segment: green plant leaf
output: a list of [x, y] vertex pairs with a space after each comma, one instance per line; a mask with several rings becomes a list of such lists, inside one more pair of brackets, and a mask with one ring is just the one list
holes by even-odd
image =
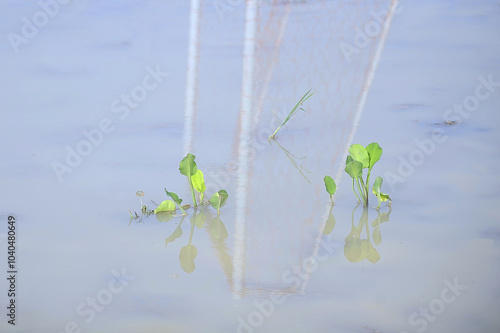
[[361, 162], [363, 168], [368, 168], [369, 164], [369, 156], [367, 151], [366, 148], [361, 145], [357, 144], [354, 144], [350, 146], [349, 151], [353, 160]]
[[156, 214], [160, 212], [169, 211], [174, 211], [176, 210], [176, 206], [174, 202], [170, 200], [166, 200], [162, 202], [161, 202], [159, 206], [154, 210], [155, 215]]
[[171, 192], [169, 192], [166, 188], [164, 189], [167, 195], [168, 196], [173, 199], [173, 200], [178, 206], [184, 215], [186, 214], [185, 210], [184, 209], [181, 205], [181, 204], [183, 200], [178, 197], [175, 193]]
[[373, 194], [375, 194], [379, 200], [379, 204], [377, 208], [380, 207], [380, 203], [382, 202], [389, 201], [387, 200], [392, 201], [389, 195], [381, 192], [381, 188], [383, 180], [382, 177], [377, 177], [372, 188], [372, 189]]
[[194, 261], [197, 255], [197, 250], [195, 246], [193, 245], [185, 245], [181, 250], [179, 256], [181, 266], [186, 273], [190, 273], [194, 271], [195, 269], [195, 263]]
[[326, 189], [330, 196], [332, 196], [335, 194], [336, 190], [336, 184], [333, 178], [327, 175], [327, 176], [324, 177], [324, 181]]
[[228, 196], [227, 192], [225, 190], [221, 190], [216, 193], [213, 194], [210, 200], [210, 205], [211, 203], [212, 207], [216, 209], [219, 214], [220, 212], [220, 208], [226, 203]]
[[169, 192], [165, 189], [166, 194], [171, 198], [172, 198], [174, 202], [178, 204], [180, 206], [183, 200], [178, 197], [174, 192]]
[[378, 143], [373, 142], [369, 144], [366, 148], [366, 150], [369, 156], [369, 164], [368, 169], [372, 169], [375, 163], [379, 161], [381, 156], [383, 152], [382, 148], [380, 147]]
[[183, 159], [180, 163], [179, 170], [181, 174], [186, 176], [189, 178], [197, 173], [198, 169], [195, 161], [195, 155], [188, 153]]
[[349, 154], [346, 158], [346, 162], [345, 163], [346, 165], [354, 160], [353, 159]]
[[190, 177], [194, 188], [196, 191], [200, 193], [201, 197], [201, 201], [203, 201], [203, 193], [206, 189], [204, 178], [202, 171], [198, 169], [196, 173]]
[[377, 197], [379, 192], [380, 194], [381, 186], [383, 181], [382, 177], [377, 177], [374, 182], [372, 189], [373, 192]]
[[362, 163], [356, 160], [353, 160], [346, 165], [345, 170], [351, 177], [351, 178], [356, 179], [360, 178], [362, 175], [363, 166]]

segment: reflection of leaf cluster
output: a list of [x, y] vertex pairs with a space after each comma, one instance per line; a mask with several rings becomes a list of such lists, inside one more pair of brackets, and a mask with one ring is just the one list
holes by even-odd
[[[191, 225], [189, 240], [187, 245], [181, 248], [179, 255], [180, 265], [186, 273], [190, 273], [194, 271], [196, 267], [194, 262], [197, 255], [197, 248], [192, 243], [193, 233], [194, 235], [195, 226], [199, 229], [204, 228], [206, 221], [207, 223], [206, 227], [214, 240], [220, 243], [224, 242], [228, 238], [228, 233], [224, 224], [220, 219], [219, 213], [216, 217], [212, 217], [205, 207], [202, 207], [200, 212], [195, 211], [190, 219]], [[182, 225], [187, 215], [184, 215], [174, 231], [170, 236], [165, 239], [165, 246], [183, 236]], [[157, 217], [161, 214], [160, 212]]]
[[[202, 171], [198, 169], [194, 154], [189, 153], [181, 160], [179, 168], [180, 173], [188, 178], [190, 186], [193, 205], [195, 209], [200, 205], [210, 204], [220, 215], [220, 208], [226, 203], [228, 196], [227, 192], [225, 190], [221, 190], [216, 193], [214, 193], [209, 201], [203, 201], [206, 188]], [[173, 200], [165, 200], [160, 203], [155, 210], [148, 210], [147, 206], [143, 205], [142, 198], [144, 196], [144, 192], [138, 191], [136, 195], [140, 197], [141, 207], [141, 221], [143, 215], [160, 214], [159, 219], [166, 221], [170, 220], [173, 216], [177, 208], [181, 211], [183, 216], [187, 214], [185, 210], [191, 207], [191, 205], [182, 205], [182, 200], [175, 192], [170, 192], [165, 188], [165, 194]], [[131, 219], [136, 219], [140, 216], [135, 212], [135, 217], [129, 209]], [[199, 202], [196, 201], [195, 190], [199, 195]]]
[[[351, 231], [345, 239], [344, 252], [345, 258], [351, 262], [359, 262], [367, 258], [370, 262], [375, 263], [380, 259], [380, 255], [373, 245], [370, 238], [370, 228], [368, 224], [368, 210], [364, 208], [358, 224], [356, 227], [354, 224], [354, 212], [357, 207], [352, 211]], [[378, 212], [377, 218], [372, 223], [373, 230], [371, 233], [372, 238], [375, 245], [379, 245], [381, 243], [382, 239], [380, 231], [380, 224], [384, 222], [388, 222], [391, 211], [389, 206], [389, 211], [385, 213]], [[366, 238], [362, 239], [361, 234], [366, 227]]]

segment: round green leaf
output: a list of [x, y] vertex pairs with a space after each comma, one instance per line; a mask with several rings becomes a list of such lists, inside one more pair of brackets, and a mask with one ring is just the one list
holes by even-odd
[[195, 159], [195, 155], [188, 153], [183, 159], [180, 163], [179, 170], [181, 174], [186, 176], [189, 178], [197, 172], [197, 166], [194, 160]]
[[369, 165], [369, 156], [367, 151], [366, 148], [361, 145], [357, 144], [353, 144], [349, 149], [349, 151], [353, 160], [358, 161], [362, 163], [363, 168], [367, 168]]
[[354, 160], [349, 163], [346, 166], [345, 170], [351, 177], [352, 178], [356, 179], [362, 176], [362, 174], [363, 166], [361, 162]]
[[374, 143], [370, 143], [366, 148], [367, 153], [368, 151], [369, 159], [369, 169], [372, 169], [374, 165], [377, 161], [379, 161], [383, 151], [381, 147], [380, 147], [378, 143], [372, 142]]

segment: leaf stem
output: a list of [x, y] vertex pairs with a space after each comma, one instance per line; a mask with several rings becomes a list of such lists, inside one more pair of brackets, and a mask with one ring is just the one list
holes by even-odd
[[358, 195], [355, 190], [354, 186], [355, 180], [356, 179], [352, 178], [352, 189], [358, 200], [358, 205], [361, 201]]
[[362, 191], [362, 186], [360, 186], [360, 181], [358, 177], [357, 179], [357, 183], [356, 181], [358, 189], [358, 190], [363, 199], [363, 204], [366, 208], [367, 205], [363, 190]]
[[194, 206], [194, 208], [197, 208], [197, 204], [194, 191], [194, 187], [192, 183], [192, 181], [190, 177], [187, 178], [189, 178], [189, 182], [191, 189], [192, 198]]

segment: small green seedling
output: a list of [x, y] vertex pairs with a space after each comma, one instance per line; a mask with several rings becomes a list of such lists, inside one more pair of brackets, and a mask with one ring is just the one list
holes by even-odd
[[191, 180], [194, 188], [200, 195], [200, 205], [204, 204], [203, 203], [204, 195], [204, 191], [206, 190], [206, 186], [204, 180], [203, 174], [201, 170], [199, 168], [195, 174], [191, 176]]
[[375, 208], [379, 209], [382, 201], [389, 201], [389, 207], [392, 201], [389, 195], [384, 193], [380, 192], [383, 180], [382, 177], [377, 177], [374, 183], [372, 190], [373, 194], [375, 194], [377, 197], [379, 201], [378, 206]]
[[196, 174], [198, 170], [197, 167], [195, 160], [194, 162], [195, 156], [194, 154], [188, 153], [184, 159], [180, 162], [179, 170], [181, 174], [187, 176], [188, 178], [191, 190], [192, 197], [194, 208], [197, 208], [196, 198], [195, 197], [192, 176]]
[[327, 175], [324, 177], [324, 181], [326, 189], [330, 196], [330, 200], [332, 205], [334, 204], [333, 197], [336, 191], [336, 184], [333, 178]]
[[182, 211], [183, 215], [185, 215], [187, 214], [181, 205], [181, 204], [183, 200], [178, 197], [177, 194], [176, 194], [172, 192], [168, 192], [166, 188], [165, 187], [165, 191], [168, 197], [169, 196], [175, 202], [181, 211]]
[[216, 209], [218, 214], [220, 214], [220, 208], [226, 203], [228, 196], [227, 192], [225, 190], [221, 190], [216, 193], [213, 194], [210, 200], [210, 203], [214, 209]]
[[[383, 151], [379, 144], [374, 142], [369, 144], [366, 148], [358, 144], [353, 144], [349, 149], [350, 154], [346, 159], [346, 165], [345, 170], [352, 179], [352, 189], [356, 196], [359, 202], [363, 202], [363, 206], [368, 207], [369, 185], [370, 177], [373, 166], [379, 161]], [[363, 176], [363, 169], [368, 169], [366, 180], [365, 183]], [[382, 200], [378, 195], [379, 200], [385, 201], [389, 199]], [[357, 193], [355, 189], [355, 182], [357, 187]]]
[[274, 139], [279, 130], [286, 124], [295, 113], [298, 109], [305, 111], [305, 110], [300, 107], [305, 101], [311, 97], [314, 93], [311, 93], [311, 88], [299, 101], [285, 119], [279, 127], [278, 125], [278, 127], [273, 134], [269, 136], [269, 140]]

